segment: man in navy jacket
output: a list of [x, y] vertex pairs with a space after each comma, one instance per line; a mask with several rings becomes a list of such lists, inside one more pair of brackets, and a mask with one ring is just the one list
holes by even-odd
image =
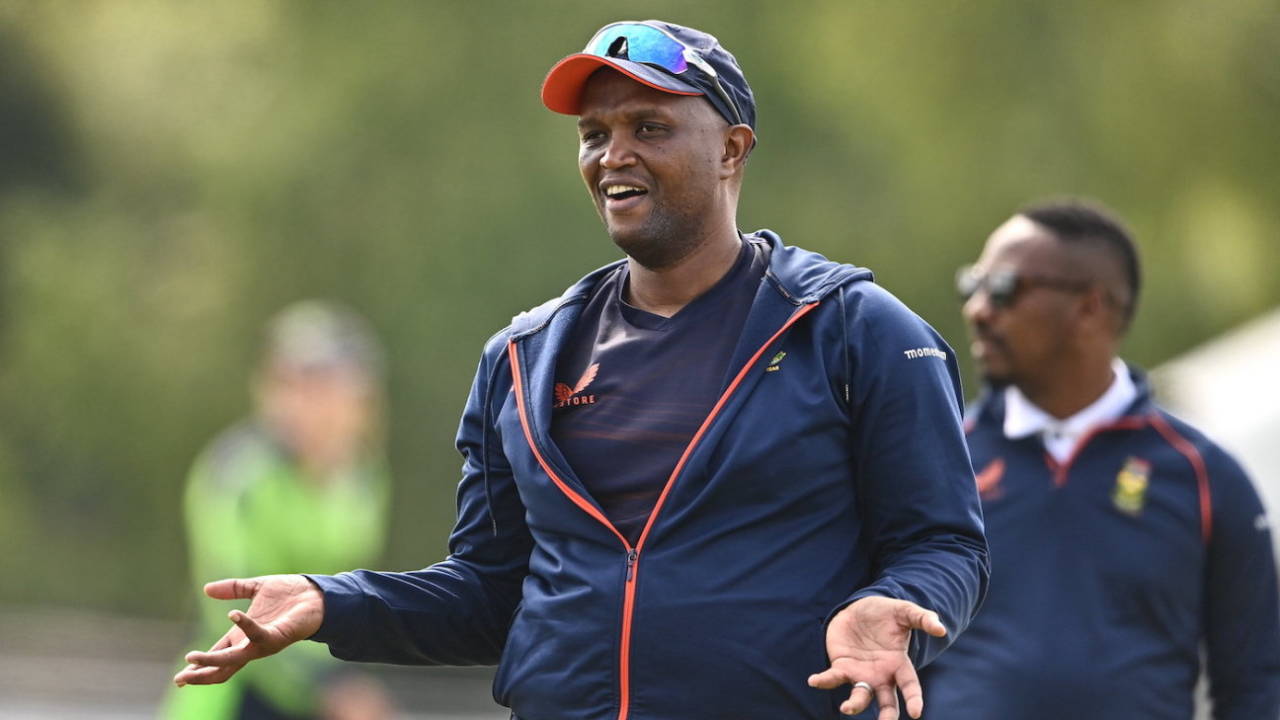
[[1156, 407], [1142, 374], [1116, 358], [1117, 347], [1134, 314], [1139, 288], [1138, 258], [1128, 232], [1106, 210], [1070, 200], [1035, 206], [1014, 216], [991, 235], [977, 264], [958, 275], [976, 358], [990, 385], [970, 414], [969, 440], [985, 511], [995, 576], [982, 613], [944, 659], [926, 671], [931, 720], [1039, 719], [1044, 720], [1190, 720], [1202, 646], [1207, 653], [1209, 685], [1216, 720], [1280, 718], [1280, 613], [1269, 525], [1255, 490], [1234, 460], [1197, 431]]
[[253, 598], [248, 613], [231, 611], [235, 627], [208, 653], [191, 653], [178, 684], [220, 682], [248, 661], [310, 636], [344, 659], [419, 664], [499, 664], [493, 696], [524, 720], [661, 720], [723, 718], [830, 718], [878, 704], [880, 720], [899, 718], [899, 690], [913, 718], [924, 702], [914, 669], [930, 661], [968, 624], [985, 590], [988, 569], [979, 505], [963, 436], [956, 359], [940, 336], [862, 271], [789, 246], [772, 232], [738, 233], [736, 209], [746, 159], [755, 144], [755, 102], [735, 59], [710, 35], [666, 22], [606, 25], [585, 48], [554, 66], [542, 89], [549, 109], [578, 116], [580, 171], [610, 236], [628, 258], [590, 273], [559, 297], [516, 318], [486, 344], [457, 436], [464, 463], [450, 557], [420, 572], [271, 577], [211, 583], [205, 590], [215, 598]]

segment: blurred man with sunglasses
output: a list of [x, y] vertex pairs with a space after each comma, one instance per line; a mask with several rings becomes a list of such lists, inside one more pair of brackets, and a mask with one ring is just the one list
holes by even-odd
[[224, 581], [208, 588], [214, 597], [255, 597], [248, 614], [232, 613], [237, 625], [211, 653], [192, 653], [178, 683], [216, 683], [253, 658], [312, 635], [341, 658], [372, 661], [447, 664], [499, 663], [493, 696], [525, 720], [707, 720], [711, 718], [831, 718], [879, 703], [879, 720], [899, 718], [898, 690], [914, 718], [924, 702], [914, 668], [932, 659], [968, 624], [985, 588], [987, 567], [979, 506], [962, 432], [956, 359], [936, 332], [859, 270], [786, 245], [772, 232], [739, 233], [735, 215], [747, 158], [756, 143], [754, 97], [734, 57], [710, 35], [666, 22], [612, 23], [549, 72], [541, 96], [551, 110], [577, 116], [580, 172], [608, 233], [627, 258], [590, 273], [558, 298], [517, 317], [487, 345], [458, 436], [465, 463], [450, 558], [422, 571]]
[[994, 574], [985, 606], [964, 637], [926, 673], [931, 720], [1056, 719], [1122, 720], [1191, 720], [1193, 699], [1203, 643], [1216, 720], [1280, 718], [1280, 612], [1268, 522], [1253, 486], [1233, 459], [1195, 430], [1154, 406], [1143, 374], [1117, 358], [1118, 347], [1134, 316], [1140, 284], [1139, 261], [1129, 233], [1108, 211], [1076, 200], [1029, 206], [994, 231], [976, 265], [960, 270], [957, 283], [972, 336], [972, 352], [989, 386], [970, 414], [969, 442], [986, 515]]

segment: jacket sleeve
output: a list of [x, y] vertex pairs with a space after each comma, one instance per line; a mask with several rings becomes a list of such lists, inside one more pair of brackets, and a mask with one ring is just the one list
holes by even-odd
[[501, 373], [506, 364], [502, 351], [505, 333], [490, 340], [470, 392], [457, 437], [457, 446], [463, 457], [462, 479], [458, 489], [458, 517], [449, 541], [449, 557], [423, 570], [408, 572], [379, 572], [360, 570], [332, 576], [308, 575], [324, 591], [325, 615], [321, 630], [311, 639], [328, 644], [332, 655], [347, 660], [409, 664], [450, 665], [497, 664], [513, 614], [520, 600], [532, 543], [511, 470], [501, 451], [489, 406], [492, 399], [504, 397], [509, 384]]
[[872, 548], [872, 582], [849, 597], [841, 607], [863, 597], [877, 595], [907, 600], [936, 612], [949, 633], [943, 639], [913, 632], [909, 654], [917, 668], [925, 666], [967, 627], [984, 597], [989, 577], [989, 561], [980, 505], [962, 424], [962, 395], [954, 352], [934, 330], [889, 293], [870, 283], [858, 283], [846, 296], [849, 363], [849, 399], [856, 478], [864, 539]]
[[1277, 576], [1270, 530], [1263, 507], [1251, 482], [1234, 460], [1213, 446], [1204, 454], [1211, 482], [1212, 524], [1205, 583], [1208, 671], [1215, 720], [1239, 720], [1280, 717], [1280, 603], [1277, 598]]

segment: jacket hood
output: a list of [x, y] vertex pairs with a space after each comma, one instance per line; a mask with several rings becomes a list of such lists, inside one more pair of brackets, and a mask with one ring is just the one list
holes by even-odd
[[798, 305], [811, 303], [820, 300], [837, 288], [852, 282], [861, 280], [874, 281], [873, 273], [868, 269], [829, 260], [821, 254], [796, 247], [784, 245], [779, 235], [770, 230], [762, 229], [746, 237], [763, 239], [768, 242], [772, 250], [767, 275], [791, 301]]
[[[790, 302], [798, 306], [818, 301], [839, 287], [859, 280], [874, 281], [873, 273], [868, 269], [831, 261], [820, 254], [797, 247], [784, 245], [779, 235], [767, 228], [743, 236], [747, 240], [758, 239], [766, 242], [771, 250], [766, 279]], [[570, 287], [561, 295], [514, 317], [511, 324], [511, 334], [513, 338], [535, 332], [543, 327], [560, 307], [572, 302], [585, 300], [599, 281], [625, 263], [625, 258], [594, 270]]]

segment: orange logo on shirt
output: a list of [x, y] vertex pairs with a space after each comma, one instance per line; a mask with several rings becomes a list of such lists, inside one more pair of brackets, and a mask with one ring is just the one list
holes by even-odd
[[1003, 490], [1000, 484], [1005, 468], [1004, 458], [997, 458], [989, 463], [985, 468], [976, 475], [976, 482], [980, 497], [984, 500], [995, 500], [1003, 495]]
[[554, 407], [559, 408], [592, 404], [596, 403], [596, 395], [582, 395], [581, 393], [592, 383], [596, 376], [599, 368], [599, 363], [593, 363], [587, 369], [575, 385], [571, 387], [564, 383], [556, 383], [554, 387], [555, 402]]

